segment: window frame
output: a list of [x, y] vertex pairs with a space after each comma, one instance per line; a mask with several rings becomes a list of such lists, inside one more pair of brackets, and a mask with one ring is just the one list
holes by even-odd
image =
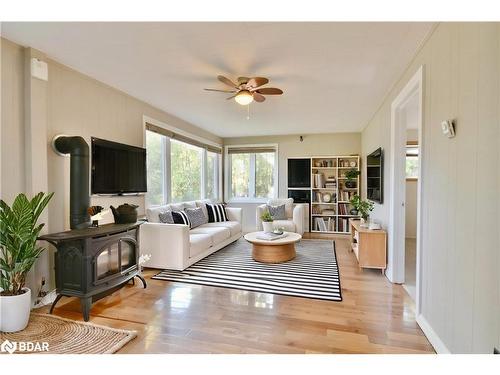
[[[275, 199], [278, 197], [279, 181], [279, 148], [278, 144], [237, 144], [233, 145], [228, 145], [224, 147], [224, 200], [228, 203], [265, 203], [270, 199]], [[273, 189], [273, 196], [270, 198], [265, 198], [255, 197], [255, 178], [256, 158], [256, 154], [250, 151], [255, 148], [274, 148], [274, 159], [273, 178], [274, 182]], [[232, 173], [231, 158], [229, 152], [230, 148], [248, 148], [250, 156], [250, 175], [251, 183], [249, 187], [249, 197], [241, 198], [236, 198], [232, 197], [232, 183], [231, 185]]]
[[[406, 175], [406, 166], [408, 158], [416, 158], [417, 160], [417, 166], [419, 165], [420, 153], [420, 148], [417, 142], [413, 141], [408, 141], [406, 145], [405, 152], [405, 179], [409, 181], [417, 181], [419, 177], [420, 173], [418, 170], [418, 174], [415, 178], [415, 176], [410, 176]], [[411, 150], [416, 149], [416, 154], [409, 153], [410, 148]]]
[[[223, 195], [222, 186], [222, 161], [223, 149], [222, 145], [216, 143], [198, 136], [196, 136], [146, 116], [143, 116], [143, 147], [147, 149], [147, 145], [146, 141], [148, 129], [146, 127], [147, 123], [154, 125], [179, 134], [192, 139], [220, 149], [220, 153], [210, 151], [203, 147], [192, 145], [191, 146], [201, 148], [202, 161], [201, 159], [202, 166], [200, 175], [201, 181], [201, 197], [196, 200], [209, 199], [215, 199], [206, 197], [206, 193], [208, 169], [207, 153], [212, 152], [217, 155], [217, 164], [215, 181], [216, 185], [216, 201], [221, 200]], [[163, 182], [163, 201], [160, 205], [164, 205], [172, 203], [172, 187], [171, 143], [172, 138], [162, 134], [162, 144], [163, 148], [162, 153], [163, 158], [162, 162], [164, 175]], [[149, 204], [146, 192], [145, 195], [145, 207], [154, 207], [160, 206], [156, 204]], [[178, 142], [189, 144], [181, 140], [175, 139]]]

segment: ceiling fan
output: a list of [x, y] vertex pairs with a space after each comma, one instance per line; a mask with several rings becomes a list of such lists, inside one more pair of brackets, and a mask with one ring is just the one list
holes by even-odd
[[261, 87], [269, 82], [268, 78], [260, 77], [238, 77], [237, 84], [234, 83], [229, 79], [221, 75], [217, 76], [218, 80], [232, 88], [231, 90], [222, 90], [205, 88], [206, 91], [211, 91], [229, 93], [235, 94], [226, 99], [229, 100], [234, 98], [237, 103], [241, 105], [248, 105], [253, 101], [262, 102], [266, 99], [264, 95], [279, 95], [284, 94], [282, 90], [277, 88]]

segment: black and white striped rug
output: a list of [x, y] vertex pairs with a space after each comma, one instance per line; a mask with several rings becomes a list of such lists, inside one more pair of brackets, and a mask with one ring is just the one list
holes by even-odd
[[251, 256], [252, 245], [242, 238], [191, 266], [183, 271], [163, 270], [152, 279], [246, 290], [251, 291], [334, 301], [342, 301], [339, 272], [336, 257], [334, 241], [314, 240], [303, 240], [296, 244], [297, 257], [288, 262], [277, 264], [265, 264], [254, 261]]

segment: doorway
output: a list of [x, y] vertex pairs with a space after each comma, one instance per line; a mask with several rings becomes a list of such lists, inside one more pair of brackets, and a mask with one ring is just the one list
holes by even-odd
[[392, 282], [402, 284], [415, 302], [417, 316], [420, 312], [420, 276], [421, 242], [421, 207], [422, 185], [420, 176], [422, 175], [422, 126], [423, 104], [423, 67], [420, 67], [415, 74], [394, 100], [391, 107], [391, 142], [390, 177], [391, 193], [389, 199], [390, 212], [389, 225], [388, 267], [387, 276]]

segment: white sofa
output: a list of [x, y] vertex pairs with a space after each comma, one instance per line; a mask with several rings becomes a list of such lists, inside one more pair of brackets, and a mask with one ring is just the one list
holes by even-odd
[[158, 217], [159, 213], [169, 210], [178, 211], [187, 208], [202, 207], [205, 214], [207, 216], [205, 203], [210, 203], [209, 199], [200, 201], [186, 202], [150, 208], [146, 209], [147, 222], [140, 226], [140, 250], [142, 254], [151, 254], [151, 259], [146, 265], [147, 267], [164, 269], [183, 270], [202, 259], [218, 250], [239, 239], [242, 234], [242, 217], [241, 208], [232, 208], [226, 207], [226, 211], [229, 221], [216, 223], [207, 223], [190, 230], [188, 226], [183, 224], [169, 224], [161, 223]]
[[[284, 228], [285, 231], [297, 233], [301, 235], [306, 231], [308, 231], [308, 216], [309, 216], [307, 203], [301, 203], [293, 204], [293, 198], [289, 198], [285, 199], [271, 199], [266, 203], [272, 206], [277, 206], [285, 204], [286, 220], [273, 220], [273, 228]], [[262, 223], [261, 216], [267, 209], [267, 204], [257, 206], [256, 215], [257, 231], [262, 231], [263, 227]]]

